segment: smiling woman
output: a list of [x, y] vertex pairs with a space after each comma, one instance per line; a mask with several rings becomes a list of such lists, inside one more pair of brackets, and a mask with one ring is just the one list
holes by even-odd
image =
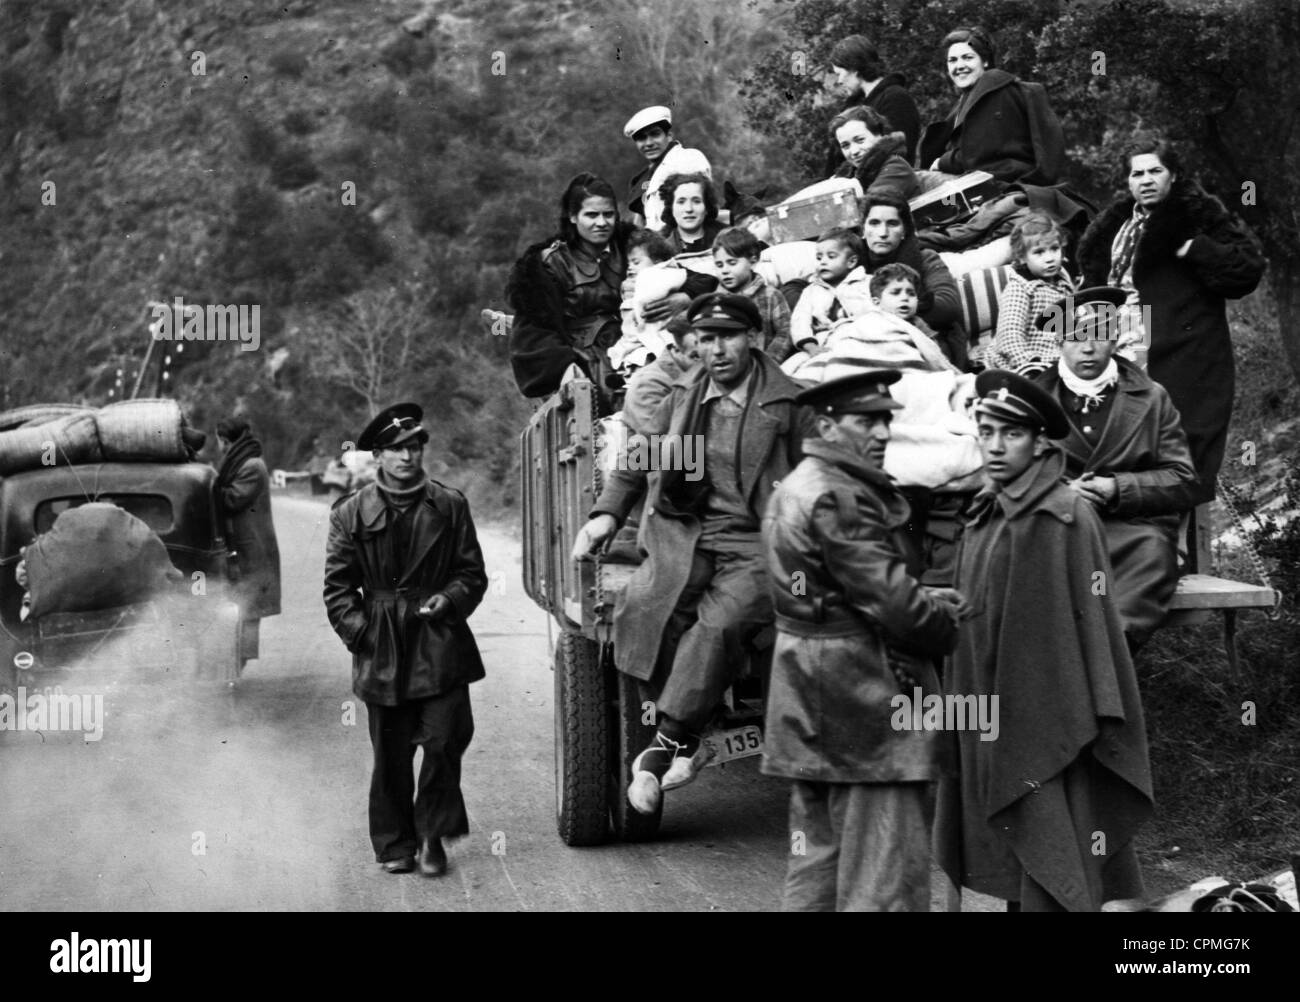
[[[516, 314], [508, 337], [514, 380], [526, 397], [541, 397], [556, 391], [570, 365], [576, 365], [604, 394], [608, 388], [606, 377], [612, 374], [607, 351], [621, 337], [621, 285], [627, 274], [626, 240], [632, 227], [619, 220], [613, 188], [601, 177], [585, 172], [574, 177], [560, 197], [559, 235], [529, 247], [513, 268], [505, 293]], [[680, 292], [646, 308], [647, 319], [664, 319], [692, 297], [713, 289], [716, 279], [692, 271]]]
[[829, 132], [845, 159], [833, 176], [838, 177], [856, 177], [865, 193], [883, 192], [905, 199], [913, 198], [920, 190], [918, 179], [907, 158], [907, 142], [903, 133], [891, 131], [890, 124], [884, 116], [868, 107], [854, 107], [840, 113], [830, 123]]
[[[851, 35], [840, 40], [830, 52], [831, 86], [844, 97], [843, 112], [856, 107], [868, 108], [887, 120], [892, 129], [904, 135], [902, 158], [909, 164], [913, 161], [921, 129], [920, 113], [906, 86], [906, 78], [900, 74], [887, 72], [877, 48], [865, 35]], [[833, 144], [826, 170], [830, 174], [841, 165], [840, 147]]]
[[1054, 185], [1058, 180], [1064, 165], [1064, 138], [1059, 120], [1051, 108], [1043, 85], [1023, 81], [996, 66], [996, 52], [991, 38], [982, 29], [966, 27], [951, 31], [942, 42], [947, 73], [959, 97], [947, 117], [927, 127], [921, 140], [919, 164], [955, 176], [977, 170], [987, 171], [1003, 183], [1019, 182], [1036, 185]]

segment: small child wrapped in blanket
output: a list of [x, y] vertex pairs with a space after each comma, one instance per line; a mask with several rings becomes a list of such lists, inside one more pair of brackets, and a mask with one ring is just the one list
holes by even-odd
[[881, 266], [870, 278], [871, 309], [853, 318], [842, 320], [826, 334], [824, 343], [815, 354], [797, 353], [782, 365], [783, 370], [797, 379], [822, 379], [821, 369], [830, 357], [877, 356], [877, 352], [885, 352], [879, 359], [883, 365], [893, 365], [889, 360], [889, 343], [896, 343], [902, 348], [898, 358], [900, 365], [908, 359], [921, 358], [929, 369], [951, 368], [929, 329], [916, 315], [920, 278], [916, 270], [899, 262]]
[[862, 315], [873, 308], [867, 275], [861, 265], [866, 259], [866, 249], [861, 237], [849, 229], [837, 229], [824, 234], [816, 242], [816, 273], [802, 293], [792, 312], [790, 323], [790, 342], [798, 350], [783, 363], [782, 368], [789, 372], [801, 366], [807, 359], [824, 351], [832, 331], [842, 321]]
[[622, 336], [608, 351], [611, 365], [625, 377], [660, 354], [671, 337], [666, 331], [664, 323], [652, 323], [645, 320], [641, 310], [648, 304], [663, 299], [682, 288], [687, 278], [687, 270], [673, 261], [674, 253], [671, 246], [662, 236], [647, 229], [639, 229], [629, 235], [627, 245], [628, 272], [622, 287]]

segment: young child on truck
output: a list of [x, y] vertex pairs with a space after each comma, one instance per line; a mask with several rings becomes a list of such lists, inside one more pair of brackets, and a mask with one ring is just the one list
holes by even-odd
[[1060, 224], [1041, 212], [1031, 212], [1015, 224], [1011, 234], [1011, 244], [1014, 266], [1000, 297], [997, 330], [984, 362], [990, 368], [1007, 369], [1030, 377], [1054, 365], [1059, 357], [1059, 347], [1054, 329], [1040, 330], [1034, 321], [1075, 289], [1075, 283], [1064, 267], [1064, 231]]
[[643, 307], [681, 289], [687, 277], [686, 270], [672, 263], [673, 249], [663, 237], [647, 229], [639, 229], [629, 235], [627, 244], [628, 272], [622, 287], [622, 336], [609, 350], [610, 364], [625, 377], [661, 353], [670, 339], [661, 323], [647, 323], [641, 313]]
[[791, 340], [796, 349], [815, 355], [823, 349], [827, 335], [837, 322], [860, 315], [872, 307], [868, 277], [860, 262], [866, 260], [865, 245], [857, 233], [847, 229], [829, 231], [818, 239], [816, 251], [817, 269], [813, 280], [803, 292], [791, 315]]
[[791, 354], [790, 330], [791, 310], [785, 298], [753, 269], [760, 259], [761, 245], [756, 236], [747, 229], [732, 227], [721, 231], [713, 242], [712, 254], [721, 287], [728, 292], [746, 296], [756, 304], [763, 319], [762, 339], [759, 346], [773, 361], [782, 362]]
[[906, 264], [890, 262], [871, 275], [868, 285], [872, 298], [872, 308], [858, 316], [836, 325], [826, 338], [822, 351], [815, 355], [799, 353], [781, 367], [796, 379], [817, 381], [826, 378], [827, 371], [851, 360], [884, 368], [915, 369], [926, 371], [950, 371], [954, 368], [946, 359], [930, 328], [917, 315], [921, 279], [917, 271]]

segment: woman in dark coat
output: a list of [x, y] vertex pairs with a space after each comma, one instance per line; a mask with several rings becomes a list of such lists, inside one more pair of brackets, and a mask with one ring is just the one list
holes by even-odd
[[867, 107], [855, 107], [842, 112], [830, 121], [829, 132], [846, 158], [832, 176], [857, 178], [864, 193], [887, 193], [907, 201], [920, 193], [920, 186], [916, 175], [906, 156], [906, 141], [902, 132], [891, 132], [889, 122], [877, 112]]
[[[621, 335], [621, 287], [627, 272], [626, 238], [634, 227], [619, 220], [613, 187], [592, 173], [582, 173], [573, 178], [562, 195], [559, 234], [529, 247], [514, 266], [507, 285], [506, 296], [515, 313], [509, 337], [510, 360], [516, 383], [526, 397], [544, 397], [557, 390], [568, 367], [576, 363], [603, 392], [609, 368], [607, 351]], [[691, 272], [683, 291], [646, 308], [647, 320], [666, 320], [698, 294], [713, 290], [717, 279]]]
[[1064, 164], [1064, 138], [1059, 120], [1052, 110], [1043, 85], [1021, 81], [1013, 75], [995, 67], [995, 51], [990, 37], [978, 28], [960, 28], [949, 33], [943, 41], [949, 76], [957, 90], [959, 98], [946, 118], [928, 126], [921, 140], [919, 164], [954, 176], [977, 170], [986, 171], [1002, 182], [1049, 186], [1058, 183]]
[[1146, 320], [1147, 374], [1167, 389], [1182, 419], [1200, 485], [1194, 503], [1212, 500], [1225, 449], [1234, 396], [1235, 370], [1225, 300], [1246, 296], [1258, 286], [1266, 264], [1259, 243], [1243, 222], [1184, 172], [1175, 152], [1163, 140], [1144, 138], [1129, 147], [1123, 161], [1131, 196], [1118, 198], [1090, 225], [1079, 244], [1078, 259], [1085, 285], [1116, 285], [1125, 289]]
[[260, 619], [281, 613], [280, 557], [272, 517], [269, 489], [269, 474], [262, 456], [262, 443], [252, 434], [245, 418], [233, 417], [222, 420], [217, 426], [217, 436], [222, 455], [216, 482], [217, 503], [225, 523], [228, 548], [235, 553], [234, 565], [238, 568], [231, 595], [240, 607], [243, 627], [241, 638], [241, 661], [258, 658]]
[[[922, 125], [917, 105], [906, 88], [906, 77], [897, 73], [886, 73], [876, 47], [864, 35], [852, 35], [841, 40], [831, 49], [830, 62], [836, 85], [846, 95], [842, 111], [857, 107], [869, 108], [885, 118], [892, 129], [902, 133], [905, 138], [901, 157], [910, 164], [914, 162]], [[843, 156], [837, 144], [832, 142], [826, 169], [827, 174], [834, 172], [843, 163]]]
[[887, 263], [904, 263], [915, 269], [921, 277], [921, 288], [917, 289], [918, 299], [918, 314], [936, 334], [936, 340], [947, 357], [961, 369], [966, 366], [968, 338], [962, 324], [960, 294], [954, 277], [937, 253], [920, 246], [911, 214], [906, 202], [895, 195], [873, 192], [865, 198], [863, 234], [867, 255], [861, 266], [871, 274]]

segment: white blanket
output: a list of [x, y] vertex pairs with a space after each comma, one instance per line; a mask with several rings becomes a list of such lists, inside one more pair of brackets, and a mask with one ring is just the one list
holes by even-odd
[[826, 351], [793, 364], [791, 374], [802, 381], [819, 382], [862, 371], [864, 364], [902, 371], [901, 379], [890, 388], [893, 395], [904, 407], [894, 413], [883, 469], [901, 485], [954, 491], [978, 489], [982, 481], [982, 457], [970, 408], [974, 395], [974, 375], [959, 373], [926, 334], [900, 318], [877, 310], [839, 325], [831, 333]]

